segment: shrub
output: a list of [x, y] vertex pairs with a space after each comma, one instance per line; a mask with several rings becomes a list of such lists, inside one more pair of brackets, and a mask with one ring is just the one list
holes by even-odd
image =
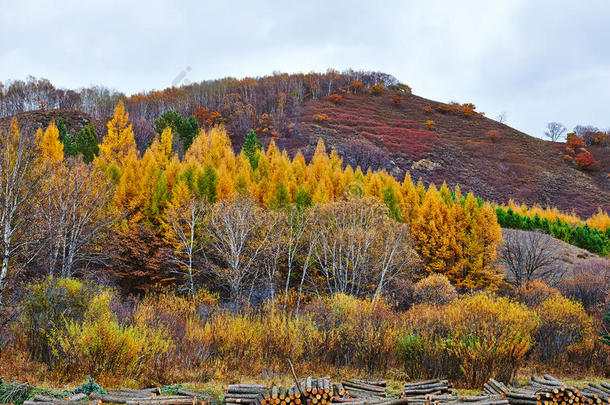
[[495, 143], [500, 137], [500, 132], [497, 130], [488, 130], [486, 133], [487, 138], [493, 143]]
[[595, 159], [591, 153], [585, 150], [584, 150], [579, 153], [578, 153], [574, 159], [574, 160], [578, 165], [581, 169], [588, 170], [593, 170], [596, 163]]
[[399, 94], [397, 93], [393, 95], [392, 98], [393, 103], [398, 106], [402, 105], [402, 96]]
[[514, 291], [517, 301], [522, 303], [531, 308], [536, 307], [549, 298], [561, 295], [558, 289], [551, 287], [539, 280], [533, 280], [522, 284]]
[[425, 128], [428, 130], [433, 130], [435, 126], [435, 121], [431, 120], [427, 120], [425, 123]]
[[41, 283], [33, 283], [28, 286], [25, 300], [22, 304], [23, 310], [22, 324], [24, 328], [26, 346], [34, 358], [45, 363], [49, 366], [54, 366], [59, 359], [58, 354], [54, 352], [52, 347], [54, 335], [64, 333], [69, 322], [83, 320], [89, 304], [90, 297], [96, 295], [97, 291], [91, 284], [81, 282], [77, 280], [68, 278], [48, 278]]
[[433, 274], [421, 280], [414, 285], [414, 297], [417, 303], [423, 303], [435, 305], [444, 305], [452, 301], [457, 298], [457, 291], [446, 276], [442, 274]]
[[462, 297], [441, 308], [428, 305], [421, 305], [414, 307], [406, 313], [405, 328], [397, 341], [397, 349], [409, 378], [431, 378], [442, 375], [465, 386], [480, 386], [492, 375], [502, 380], [509, 380], [534, 342], [532, 337], [539, 325], [535, 314], [522, 304], [513, 302], [509, 299], [481, 293]]
[[313, 114], [313, 120], [320, 123], [325, 122], [327, 122], [329, 119], [328, 115], [323, 113]]
[[535, 352], [539, 360], [553, 365], [560, 366], [567, 362], [589, 366], [594, 348], [594, 334], [593, 321], [586, 313], [582, 305], [559, 295], [548, 297], [535, 310], [542, 324], [535, 335], [536, 343]]
[[384, 91], [384, 87], [382, 83], [376, 83], [370, 87], [370, 90], [373, 95], [377, 96], [381, 95]]
[[62, 359], [58, 367], [64, 374], [73, 376], [83, 374], [104, 378], [112, 378], [120, 375], [121, 378], [139, 376], [148, 369], [155, 358], [169, 349], [172, 343], [164, 337], [161, 332], [153, 329], [146, 325], [121, 325], [110, 309], [110, 305], [114, 295], [111, 290], [105, 289], [93, 296], [88, 304], [87, 310], [82, 321], [72, 321], [67, 323], [65, 331], [56, 333], [52, 336], [53, 350]]
[[364, 87], [363, 83], [362, 82], [357, 80], [354, 80], [350, 82], [349, 87], [350, 91], [354, 92], [352, 93], [357, 93], [361, 91]]
[[423, 109], [426, 114], [430, 114], [433, 113], [434, 110], [433, 109], [430, 105], [425, 105]]
[[573, 157], [571, 155], [567, 154], [566, 153], [563, 157], [563, 160], [567, 162], [571, 162], [573, 161]]
[[332, 94], [328, 97], [330, 101], [336, 104], [339, 104], [343, 101], [343, 97], [341, 95], [337, 94]]
[[560, 287], [563, 295], [573, 300], [580, 302], [588, 313], [602, 311], [607, 298], [607, 292], [610, 291], [610, 279], [607, 274], [610, 274], [610, 260], [605, 258], [591, 258], [591, 259], [579, 261], [574, 266], [573, 276], [562, 281]]
[[568, 133], [566, 136], [567, 142], [567, 146], [575, 150], [579, 148], [584, 147], [585, 145], [584, 139], [580, 137], [575, 133]]

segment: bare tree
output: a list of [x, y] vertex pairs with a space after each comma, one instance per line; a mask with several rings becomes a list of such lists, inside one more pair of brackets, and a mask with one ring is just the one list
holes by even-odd
[[275, 225], [264, 209], [258, 207], [252, 199], [241, 195], [233, 198], [220, 200], [211, 207], [207, 229], [210, 246], [216, 255], [225, 263], [227, 267], [219, 271], [219, 275], [226, 281], [230, 288], [231, 299], [236, 299], [241, 292], [242, 285], [248, 276], [252, 277], [256, 262], [265, 246]]
[[92, 246], [99, 244], [101, 235], [119, 218], [116, 211], [110, 209], [109, 205], [113, 196], [112, 185], [107, 179], [106, 175], [93, 165], [87, 165], [79, 159], [69, 159], [51, 171], [47, 171], [45, 180], [40, 183], [45, 192], [44, 198], [40, 198], [37, 203], [37, 216], [43, 224], [43, 232], [41, 255], [46, 264], [49, 275], [71, 276], [76, 266], [103, 260], [105, 254]]
[[550, 236], [538, 231], [529, 231], [507, 230], [504, 233], [504, 245], [502, 249], [502, 257], [507, 274], [507, 280], [514, 285], [519, 286], [524, 283], [539, 279], [549, 284], [553, 284], [561, 279], [565, 271], [560, 260], [560, 251]]
[[376, 301], [386, 284], [412, 268], [417, 263], [417, 255], [412, 247], [410, 236], [407, 226], [396, 222], [389, 218], [386, 206], [373, 198], [354, 198], [344, 202], [335, 202], [315, 207], [313, 211], [317, 220], [313, 228], [317, 242], [314, 255], [318, 269], [324, 278], [327, 291], [332, 294], [343, 293], [357, 296], [370, 295]]
[[566, 131], [566, 128], [561, 123], [555, 122], [549, 122], [546, 127], [545, 136], [555, 142], [559, 141], [563, 136]]
[[196, 293], [195, 278], [199, 272], [195, 265], [196, 257], [203, 251], [202, 234], [202, 228], [205, 214], [208, 207], [204, 200], [193, 197], [189, 192], [186, 198], [181, 198], [177, 196], [170, 202], [165, 212], [165, 216], [163, 220], [163, 227], [166, 240], [171, 243], [174, 249], [171, 255], [171, 260], [179, 266], [178, 273], [186, 279], [189, 294], [193, 299]]
[[496, 120], [500, 123], [505, 123], [507, 119], [507, 113], [508, 112], [504, 111], [497, 116]]
[[1, 257], [0, 272], [0, 311], [4, 303], [3, 296], [8, 276], [17, 255], [21, 253], [28, 244], [29, 240], [24, 234], [18, 239], [19, 233], [30, 217], [32, 204], [30, 202], [37, 191], [37, 177], [34, 171], [35, 151], [33, 137], [21, 137], [16, 119], [13, 119], [8, 133], [0, 132], [0, 253]]

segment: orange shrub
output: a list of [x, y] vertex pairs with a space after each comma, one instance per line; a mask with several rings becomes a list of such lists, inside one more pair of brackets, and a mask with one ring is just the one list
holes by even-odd
[[340, 104], [343, 100], [343, 98], [341, 95], [334, 93], [336, 94], [332, 94], [328, 97], [330, 101], [336, 104]]
[[585, 150], [581, 151], [583, 152], [578, 153], [574, 160], [578, 165], [581, 169], [588, 170], [593, 170], [595, 166], [596, 162], [596, 161], [593, 155], [589, 152]]
[[434, 110], [433, 109], [430, 105], [425, 105], [423, 109], [426, 114], [430, 114], [433, 113]]
[[475, 110], [476, 108], [474, 104], [470, 103], [467, 103], [460, 106], [460, 111], [464, 116], [469, 117], [473, 116], [475, 114]]
[[364, 87], [363, 83], [362, 82], [357, 80], [354, 80], [350, 82], [349, 87], [350, 91], [354, 92], [352, 93], [357, 93], [361, 91]]
[[579, 148], [584, 147], [585, 145], [584, 139], [578, 136], [577, 134], [573, 133], [568, 133], [566, 136], [568, 146], [575, 150]]
[[433, 130], [435, 126], [435, 121], [431, 120], [427, 120], [425, 123], [425, 128], [428, 130]]
[[446, 276], [442, 274], [433, 274], [421, 280], [414, 285], [414, 297], [417, 303], [423, 303], [435, 305], [443, 305], [448, 303], [457, 298], [457, 291]]
[[315, 114], [313, 115], [313, 119], [314, 121], [322, 123], [323, 122], [327, 122], [329, 119], [328, 115], [323, 113], [318, 113], [320, 114]]
[[515, 291], [515, 296], [518, 301], [530, 307], [535, 307], [551, 297], [559, 296], [560, 292], [555, 288], [549, 286], [543, 282], [538, 280], [533, 280], [518, 287]]
[[563, 160], [567, 162], [569, 162], [573, 161], [573, 157], [568, 154], [566, 154], [563, 156]]

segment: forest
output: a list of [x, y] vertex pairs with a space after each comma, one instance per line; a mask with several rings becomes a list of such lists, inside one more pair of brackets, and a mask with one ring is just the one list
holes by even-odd
[[[408, 175], [399, 180], [386, 171], [350, 166], [320, 138], [311, 157], [280, 150], [272, 139], [264, 148], [257, 135], [262, 129], [247, 122], [242, 145], [233, 145], [229, 134], [240, 119], [223, 122], [212, 119], [206, 124], [161, 104], [153, 113], [155, 134], [144, 148], [135, 141], [134, 122], [148, 113], [134, 107], [132, 98], [115, 102], [101, 143], [92, 124], [71, 135], [61, 120], [27, 134], [14, 118], [8, 130], [0, 132], [0, 246], [2, 257], [0, 277], [0, 377], [52, 384], [78, 383], [88, 376], [105, 383], [167, 384], [183, 381], [204, 382], [284, 373], [285, 358], [298, 362], [303, 372], [392, 375], [404, 379], [448, 378], [460, 387], [479, 387], [491, 377], [511, 381], [521, 368], [532, 365], [561, 372], [609, 375], [608, 318], [608, 254], [610, 250], [610, 219], [604, 211], [586, 219], [548, 207], [497, 204], [443, 184], [424, 184]], [[572, 271], [566, 272], [552, 248], [551, 236], [597, 255], [574, 263]], [[13, 114], [28, 107], [4, 96], [3, 113]], [[312, 97], [336, 84], [329, 79], [308, 90]], [[257, 100], [255, 90], [244, 85], [242, 97]], [[60, 98], [53, 107], [65, 107]]]

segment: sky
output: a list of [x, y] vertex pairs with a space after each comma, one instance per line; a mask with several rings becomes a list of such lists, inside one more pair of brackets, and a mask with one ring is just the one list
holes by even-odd
[[102, 85], [130, 94], [145, 90], [166, 88], [177, 82], [193, 82], [230, 76], [237, 77], [269, 75], [275, 71], [294, 73], [337, 69], [374, 70], [389, 73], [412, 87], [415, 94], [440, 101], [471, 102], [493, 119], [505, 111], [507, 124], [535, 136], [543, 136], [546, 122], [559, 121], [570, 129], [579, 124], [590, 124], [604, 129], [610, 127], [610, 13], [610, 1], [529, 1], [521, 0], [467, 1], [373, 1], [310, 0], [295, 2], [285, 0], [271, 1], [132, 1], [0, 0], [0, 82], [30, 76], [49, 79], [55, 86], [67, 88]]

